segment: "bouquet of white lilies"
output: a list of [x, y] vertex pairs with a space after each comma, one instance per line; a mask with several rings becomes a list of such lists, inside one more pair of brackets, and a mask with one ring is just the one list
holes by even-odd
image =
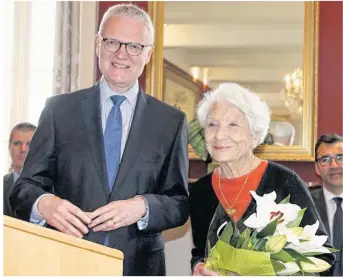
[[[257, 204], [256, 212], [245, 220], [244, 224], [247, 228], [241, 233], [234, 227], [231, 222], [222, 224], [217, 233], [219, 238], [213, 248], [208, 246], [210, 250], [206, 263], [206, 267], [216, 271], [221, 275], [229, 275], [233, 273], [241, 275], [310, 275], [325, 271], [330, 268], [330, 264], [315, 256], [336, 251], [335, 249], [329, 248], [323, 246], [327, 239], [327, 236], [315, 236], [316, 232], [319, 226], [319, 222], [303, 227], [299, 227], [306, 209], [301, 209], [299, 206], [289, 203], [289, 196], [278, 204], [275, 202], [276, 196], [275, 192], [258, 196], [254, 191], [250, 191]], [[224, 230], [220, 236], [218, 235], [224, 227]]]

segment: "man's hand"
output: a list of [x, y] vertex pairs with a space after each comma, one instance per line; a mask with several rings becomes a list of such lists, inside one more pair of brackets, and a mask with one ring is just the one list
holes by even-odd
[[87, 234], [88, 230], [87, 225], [91, 223], [91, 220], [88, 215], [79, 208], [68, 201], [60, 198], [53, 195], [49, 195], [42, 197], [38, 203], [38, 210], [48, 224], [54, 227], [58, 230], [64, 233], [69, 234], [81, 238], [83, 237], [83, 234]]
[[113, 230], [133, 224], [140, 220], [145, 214], [146, 209], [145, 205], [145, 200], [141, 196], [137, 196], [126, 200], [114, 201], [104, 206], [97, 209], [88, 215], [93, 222], [87, 226], [93, 229], [94, 232], [103, 231], [109, 231]]
[[214, 271], [210, 270], [206, 268], [205, 267], [205, 263], [201, 262], [200, 262], [196, 264], [193, 270], [192, 276], [218, 276], [218, 273]]

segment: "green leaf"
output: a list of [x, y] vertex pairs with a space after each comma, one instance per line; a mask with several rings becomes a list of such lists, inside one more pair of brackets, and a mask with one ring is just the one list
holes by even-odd
[[207, 248], [209, 252], [212, 248], [210, 242], [210, 240], [207, 240]]
[[243, 241], [241, 245], [240, 246], [241, 249], [248, 249], [249, 247], [249, 241], [251, 244], [250, 235], [251, 231], [250, 228], [246, 228], [241, 234], [240, 238], [243, 238]]
[[298, 217], [294, 220], [290, 222], [286, 225], [289, 228], [295, 227], [299, 227], [299, 226], [301, 222], [305, 212], [307, 208], [305, 208], [301, 209], [298, 213]]
[[300, 270], [300, 271], [302, 274], [303, 277], [305, 275], [305, 273], [300, 262], [301, 261], [295, 261], [295, 262], [298, 266]]
[[278, 220], [277, 218], [276, 220], [275, 220], [271, 222], [260, 231], [257, 235], [257, 237], [258, 239], [267, 237], [268, 236], [272, 236], [275, 232], [277, 226]]
[[286, 198], [282, 200], [279, 204], [288, 204], [290, 200], [290, 193]]
[[285, 263], [288, 262], [292, 262], [293, 260], [292, 256], [287, 252], [284, 250], [282, 250], [277, 253], [273, 254], [271, 254], [271, 258], [276, 259], [274, 260], [279, 260]]
[[242, 236], [246, 239], [250, 237], [251, 230], [248, 228], [247, 228], [241, 233], [241, 237]]
[[289, 254], [290, 254], [295, 261], [296, 262], [301, 262], [299, 261], [307, 263], [314, 264], [312, 261], [302, 254], [297, 251], [293, 249], [283, 249]]
[[252, 233], [250, 240], [249, 248], [247, 249], [253, 249], [253, 247], [257, 242], [258, 241], [257, 236], [257, 232], [255, 229]]
[[241, 235], [238, 229], [239, 228], [234, 228], [233, 234], [231, 240], [231, 245], [234, 247], [238, 248], [237, 246], [239, 239]]
[[332, 253], [339, 252], [340, 250], [335, 248], [331, 248], [327, 247], [328, 250]]
[[309, 256], [309, 257], [321, 255], [324, 253], [314, 252], [308, 252], [306, 253], [301, 253], [305, 256]]
[[231, 222], [227, 222], [229, 223], [225, 226], [223, 233], [220, 236], [220, 240], [221, 240], [226, 243], [229, 244], [230, 244], [230, 242], [233, 232], [233, 226]]
[[251, 240], [250, 238], [246, 238], [243, 243], [241, 247], [241, 249], [251, 249], [252, 245]]
[[258, 251], [265, 251], [265, 246], [267, 242], [267, 240], [266, 239], [262, 239], [258, 241], [254, 247], [255, 250]]
[[245, 238], [241, 235], [238, 240], [236, 244], [236, 248], [242, 248], [243, 243], [245, 242]]
[[286, 269], [286, 267], [280, 262], [273, 259], [271, 259], [272, 267], [273, 265], [274, 270], [276, 273]]

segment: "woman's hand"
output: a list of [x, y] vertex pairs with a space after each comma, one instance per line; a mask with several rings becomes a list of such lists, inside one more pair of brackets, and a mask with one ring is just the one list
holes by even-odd
[[214, 271], [210, 270], [205, 267], [205, 263], [201, 262], [200, 262], [196, 264], [193, 270], [192, 276], [218, 276], [218, 273]]

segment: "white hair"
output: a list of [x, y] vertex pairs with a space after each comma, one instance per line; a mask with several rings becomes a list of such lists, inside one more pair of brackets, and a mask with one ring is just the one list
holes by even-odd
[[107, 10], [103, 16], [103, 17], [99, 26], [99, 33], [100, 35], [102, 31], [105, 23], [111, 18], [115, 16], [122, 17], [128, 17], [135, 20], [144, 22], [149, 32], [150, 38], [150, 43], [153, 44], [154, 42], [154, 27], [151, 19], [148, 13], [146, 12], [142, 9], [135, 5], [131, 4], [119, 4], [111, 7]]
[[208, 114], [213, 104], [219, 101], [228, 101], [240, 109], [244, 114], [248, 121], [252, 136], [257, 139], [257, 143], [254, 147], [262, 143], [267, 135], [270, 122], [270, 110], [268, 106], [265, 102], [261, 101], [258, 95], [252, 91], [235, 83], [226, 82], [221, 84], [215, 89], [205, 94], [203, 98], [198, 105], [197, 110], [197, 117], [201, 126], [204, 128], [206, 126]]
[[273, 136], [277, 141], [277, 138], [282, 138], [289, 139], [289, 145], [292, 145], [294, 140], [295, 134], [295, 129], [293, 125], [289, 122], [285, 121], [286, 122], [278, 122], [275, 127], [275, 131], [273, 135]]

